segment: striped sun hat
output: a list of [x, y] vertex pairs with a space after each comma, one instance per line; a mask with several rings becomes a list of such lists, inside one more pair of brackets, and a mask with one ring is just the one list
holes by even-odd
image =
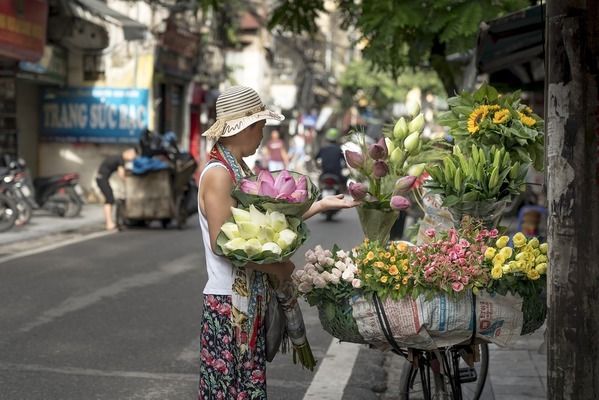
[[234, 86], [227, 89], [220, 94], [216, 102], [216, 122], [202, 134], [216, 143], [220, 137], [233, 136], [254, 123], [262, 120], [271, 119], [280, 121], [284, 119], [284, 116], [268, 109], [266, 107], [255, 90], [251, 88], [243, 86]]

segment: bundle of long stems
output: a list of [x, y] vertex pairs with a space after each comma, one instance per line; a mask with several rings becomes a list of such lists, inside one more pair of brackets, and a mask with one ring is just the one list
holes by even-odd
[[316, 364], [313, 354], [306, 336], [306, 330], [301, 310], [297, 301], [297, 297], [292, 281], [286, 281], [279, 285], [276, 290], [276, 295], [285, 315], [286, 319], [287, 334], [293, 346], [293, 361], [295, 364], [299, 360], [302, 366], [312, 371]]

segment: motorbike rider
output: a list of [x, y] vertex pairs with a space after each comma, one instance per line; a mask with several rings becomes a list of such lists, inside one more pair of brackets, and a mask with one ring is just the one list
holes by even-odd
[[109, 180], [112, 174], [116, 171], [121, 179], [125, 179], [125, 170], [124, 166], [126, 162], [133, 161], [137, 156], [137, 150], [134, 148], [128, 148], [120, 154], [106, 157], [99, 167], [96, 179], [96, 182], [100, 190], [105, 197], [104, 212], [105, 222], [107, 230], [111, 230], [116, 229], [116, 225], [112, 217], [112, 209], [115, 201], [113, 191], [110, 185]]
[[346, 178], [343, 176], [342, 171], [345, 166], [345, 161], [341, 147], [337, 142], [339, 138], [339, 131], [335, 128], [330, 128], [325, 133], [326, 144], [323, 145], [314, 159], [321, 165], [322, 175], [326, 174], [330, 174], [338, 177], [341, 183], [341, 187], [345, 187], [346, 182]]

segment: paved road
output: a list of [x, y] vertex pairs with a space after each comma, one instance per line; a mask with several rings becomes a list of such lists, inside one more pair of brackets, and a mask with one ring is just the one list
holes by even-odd
[[[206, 278], [202, 265], [203, 252], [197, 223], [185, 231], [150, 229], [123, 232], [12, 260], [0, 266], [0, 400], [159, 399], [195, 399], [197, 381], [199, 320], [201, 313], [201, 294]], [[280, 355], [268, 368], [269, 399], [301, 400], [315, 375], [291, 364], [290, 355]], [[328, 223], [318, 216], [308, 223], [313, 233], [308, 246], [320, 243], [327, 246], [337, 243], [346, 248], [357, 243], [362, 237], [354, 211], [343, 211], [334, 222]], [[315, 310], [305, 307], [304, 312], [313, 350], [317, 359], [323, 359], [332, 338], [321, 329]], [[347, 390], [344, 399], [367, 398], [353, 390]], [[302, 258], [299, 254], [295, 261], [302, 266]], [[353, 380], [361, 371], [354, 371]]]

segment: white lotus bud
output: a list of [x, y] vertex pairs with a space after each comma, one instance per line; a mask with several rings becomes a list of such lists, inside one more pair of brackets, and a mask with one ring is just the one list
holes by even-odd
[[231, 240], [240, 237], [238, 226], [234, 223], [232, 222], [226, 222], [228, 223], [224, 223], [220, 230], [227, 236], [227, 238]]

